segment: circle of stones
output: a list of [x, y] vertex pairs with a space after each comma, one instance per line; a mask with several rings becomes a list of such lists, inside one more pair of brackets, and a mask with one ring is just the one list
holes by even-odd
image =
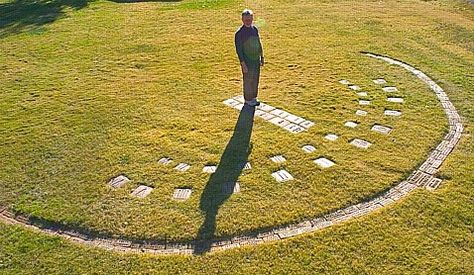
[[[322, 216], [294, 224], [229, 238], [222, 238], [209, 240], [210, 251], [223, 250], [248, 245], [280, 240], [305, 233], [312, 232], [358, 217], [366, 215], [383, 207], [403, 198], [416, 188], [436, 189], [440, 184], [442, 180], [433, 176], [458, 142], [463, 131], [463, 126], [459, 115], [443, 89], [425, 74], [406, 63], [388, 57], [370, 53], [363, 53], [367, 56], [384, 61], [390, 64], [399, 66], [411, 72], [424, 82], [433, 90], [440, 101], [449, 121], [449, 129], [448, 133], [441, 142], [430, 154], [423, 164], [411, 173], [409, 177], [392, 188], [371, 200], [353, 205]], [[15, 214], [4, 208], [0, 210], [0, 219], [11, 224], [16, 224], [54, 236], [59, 236], [70, 240], [74, 242], [110, 250], [142, 253], [165, 254], [193, 254], [196, 248], [197, 241], [176, 243], [166, 242], [144, 242], [113, 238], [101, 238], [63, 228], [58, 225], [39, 225], [25, 216]], [[271, 122], [293, 133], [300, 132], [314, 125], [309, 121], [300, 121], [296, 118], [290, 117], [296, 126], [292, 126], [279, 119], [275, 119]], [[154, 189], [150, 187], [141, 185], [131, 193], [138, 197], [145, 197]], [[176, 189], [173, 197], [178, 200], [186, 200], [191, 194], [191, 189]], [[280, 170], [271, 174], [278, 180], [285, 181], [294, 179], [286, 170]], [[109, 183], [113, 188], [118, 188], [130, 181], [126, 176], [118, 176]], [[341, 84], [347, 85], [361, 97], [367, 96], [366, 92], [360, 92], [361, 88], [345, 80], [340, 80]], [[330, 167], [336, 163], [325, 158], [318, 158], [314, 162], [322, 167]], [[368, 148], [371, 144], [365, 140], [353, 139], [350, 144], [363, 148]], [[387, 134], [392, 129], [381, 125], [373, 125], [372, 130]], [[183, 162], [174, 168], [179, 171], [187, 171], [191, 166]], [[402, 112], [391, 110], [385, 110], [385, 115], [399, 116]], [[216, 166], [206, 166], [202, 172], [211, 173], [215, 172]], [[388, 97], [386, 101], [401, 103], [404, 98]], [[306, 153], [314, 152], [314, 146], [307, 145], [302, 148]], [[397, 91], [396, 87], [383, 87], [384, 92], [392, 92]], [[283, 156], [276, 156], [271, 159], [277, 163], [285, 160]], [[324, 137], [329, 140], [334, 140], [338, 138], [336, 134], [329, 134]], [[358, 126], [354, 121], [348, 121], [345, 125], [352, 128]], [[226, 191], [232, 193], [240, 192], [240, 186], [235, 184], [234, 190]], [[159, 161], [165, 165], [170, 163], [172, 159], [164, 158]], [[374, 84], [385, 84], [385, 79], [375, 79]], [[356, 115], [365, 116], [368, 112], [361, 110], [357, 110]], [[260, 112], [259, 115], [270, 120], [268, 113]], [[370, 101], [360, 100], [359, 105], [369, 105]], [[245, 169], [251, 169], [250, 163], [245, 163]]]

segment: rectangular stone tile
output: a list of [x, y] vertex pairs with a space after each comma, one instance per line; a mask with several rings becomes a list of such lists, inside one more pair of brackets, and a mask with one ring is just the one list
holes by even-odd
[[376, 124], [370, 129], [373, 131], [383, 134], [389, 134], [392, 130], [392, 128], [390, 127]]
[[299, 133], [305, 130], [305, 128], [301, 127], [298, 125], [290, 123], [290, 124], [284, 127], [284, 129], [285, 129], [292, 133]]
[[268, 121], [269, 120], [274, 118], [275, 116], [269, 113], [264, 113], [258, 116], [261, 117], [263, 119]]
[[211, 165], [207, 165], [209, 166], [204, 166], [202, 172], [211, 174], [216, 172], [217, 168], [217, 166]]
[[367, 111], [359, 110], [357, 110], [355, 114], [359, 116], [366, 116], [367, 115]]
[[234, 106], [233, 107], [233, 108], [239, 110], [240, 112], [243, 108], [244, 106], [245, 105], [240, 103]]
[[270, 112], [275, 109], [275, 108], [267, 104], [261, 102], [259, 106], [257, 106], [257, 109], [267, 112]]
[[294, 179], [293, 177], [288, 171], [284, 170], [280, 170], [273, 173], [272, 174], [273, 177], [279, 182], [284, 182], [289, 181]]
[[380, 85], [385, 84], [387, 83], [385, 79], [381, 78], [377, 79], [375, 79], [372, 81], [376, 84]]
[[359, 92], [356, 94], [360, 97], [364, 97], [368, 96], [367, 92]]
[[370, 142], [360, 139], [355, 139], [351, 141], [350, 144], [359, 148], [367, 149], [368, 148], [372, 145]]
[[159, 164], [166, 165], [170, 164], [172, 161], [172, 159], [170, 158], [165, 157], [161, 158], [158, 162]]
[[119, 188], [126, 184], [126, 183], [130, 182], [130, 179], [123, 175], [120, 175], [110, 180], [108, 184], [112, 187], [115, 188]]
[[336, 164], [332, 161], [326, 158], [322, 157], [321, 157], [313, 161], [322, 168], [328, 168]]
[[311, 121], [306, 120], [302, 122], [299, 125], [307, 129], [308, 129], [313, 126], [315, 125], [315, 123]]
[[370, 105], [370, 101], [366, 100], [359, 100], [359, 105], [364, 105], [362, 106]]
[[343, 79], [338, 81], [340, 82], [338, 83], [345, 85], [350, 85], [351, 84], [350, 81]]
[[262, 115], [268, 113], [261, 110], [255, 110], [254, 116], [255, 114], [256, 117], [260, 117]]
[[191, 166], [189, 164], [183, 163], [179, 163], [174, 169], [179, 171], [184, 172], [190, 169]]
[[228, 99], [222, 102], [224, 103], [224, 104], [233, 108], [234, 107], [239, 104], [241, 104], [241, 103], [233, 99]]
[[303, 151], [307, 153], [311, 153], [317, 150], [316, 149], [314, 146], [307, 144], [309, 145], [304, 145], [302, 148]]
[[238, 102], [243, 103], [245, 103], [245, 100], [243, 95], [239, 95], [232, 98], [233, 99]]
[[397, 103], [403, 103], [404, 101], [404, 99], [403, 98], [395, 97], [388, 97], [387, 100], [388, 102]]
[[286, 159], [281, 155], [276, 155], [278, 156], [274, 156], [270, 158], [273, 162], [278, 163], [282, 163], [286, 161]]
[[400, 111], [392, 110], [385, 110], [384, 113], [385, 115], [390, 116], [401, 116], [402, 113]]
[[327, 140], [334, 141], [338, 139], [338, 136], [335, 134], [327, 134], [325, 137]]
[[286, 116], [285, 119], [290, 122], [296, 124], [297, 124], [301, 123], [305, 121], [303, 118], [293, 115], [289, 114], [291, 115]]
[[381, 89], [385, 92], [396, 92], [399, 90], [395, 87], [385, 87]]
[[271, 114], [281, 118], [285, 118], [286, 116], [291, 115], [287, 112], [279, 109], [275, 109], [270, 112]]
[[358, 123], [352, 121], [348, 121], [343, 125], [350, 128], [354, 128], [358, 126]]
[[275, 117], [269, 120], [269, 122], [273, 124], [282, 128], [283, 128], [291, 123], [282, 118], [278, 117]]
[[427, 182], [426, 189], [427, 189], [431, 191], [438, 188], [442, 181], [443, 180], [436, 178], [431, 179], [428, 183]]
[[144, 198], [150, 194], [153, 190], [153, 188], [148, 186], [143, 185], [139, 185], [134, 191], [133, 189], [132, 195], [139, 198]]
[[179, 188], [174, 190], [173, 199], [178, 200], [187, 200], [191, 196], [192, 190], [193, 189], [183, 188]]
[[361, 90], [361, 88], [359, 86], [355, 85], [350, 85], [349, 88], [355, 91]]

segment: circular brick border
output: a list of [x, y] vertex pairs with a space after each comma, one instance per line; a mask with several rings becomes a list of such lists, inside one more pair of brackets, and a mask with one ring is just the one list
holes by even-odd
[[[411, 72], [428, 85], [434, 91], [441, 103], [449, 121], [449, 131], [442, 141], [430, 154], [427, 160], [406, 179], [387, 191], [368, 201], [353, 205], [313, 219], [290, 225], [223, 239], [211, 239], [205, 245], [209, 251], [223, 250], [242, 246], [279, 240], [328, 227], [335, 224], [368, 214], [400, 199], [415, 189], [421, 187], [431, 190], [436, 189], [440, 184], [442, 180], [433, 176], [458, 142], [464, 129], [459, 115], [443, 89], [425, 74], [419, 70], [403, 62], [384, 56], [364, 52], [367, 56], [385, 61], [393, 65], [398, 65]], [[46, 226], [40, 225], [27, 217], [13, 214], [6, 209], [0, 209], [0, 219], [7, 223], [21, 225], [50, 235], [63, 237], [74, 242], [110, 250], [141, 253], [168, 254], [194, 254], [204, 241], [196, 241], [173, 243], [164, 241], [160, 242], [133, 241], [114, 238], [101, 238], [63, 228], [58, 224]]]

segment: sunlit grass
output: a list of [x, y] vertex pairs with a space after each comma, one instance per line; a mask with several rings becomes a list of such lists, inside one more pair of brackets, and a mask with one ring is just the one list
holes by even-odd
[[[233, 131], [239, 113], [221, 102], [241, 92], [240, 73], [233, 46], [233, 33], [240, 24], [239, 13], [244, 4], [231, 1], [117, 3], [98, 1], [78, 10], [70, 11], [54, 22], [3, 37], [0, 41], [0, 89], [2, 96], [0, 103], [0, 204], [29, 215], [106, 234], [130, 238], [187, 240], [195, 238], [204, 218], [199, 208], [200, 196], [210, 178], [200, 171], [205, 164], [217, 164]], [[473, 31], [474, 27], [472, 7], [443, 1], [408, 1], [297, 1], [247, 1], [245, 5], [255, 9], [259, 22], [266, 22], [260, 29], [267, 63], [262, 72], [260, 99], [272, 105], [317, 122], [309, 131], [294, 136], [256, 117], [252, 135], [251, 171], [244, 172], [239, 179], [242, 192], [229, 198], [218, 211], [216, 235], [232, 235], [247, 231], [289, 223], [320, 215], [365, 199], [399, 182], [422, 161], [443, 136], [447, 128], [447, 120], [435, 96], [426, 85], [407, 72], [361, 55], [359, 51], [370, 51], [398, 58], [424, 71], [443, 86], [465, 120], [466, 131], [459, 152], [450, 157], [440, 176], [448, 179], [444, 188], [459, 188], [436, 196], [420, 191], [407, 203], [371, 218], [368, 225], [355, 222], [350, 228], [338, 227], [310, 238], [302, 237], [286, 244], [266, 246], [256, 257], [261, 260], [282, 250], [308, 256], [310, 244], [297, 248], [307, 240], [329, 253], [337, 253], [325, 245], [332, 240], [348, 234], [357, 239], [347, 244], [339, 241], [336, 246], [350, 251], [370, 239], [364, 234], [386, 237], [392, 225], [397, 234], [407, 229], [402, 225], [418, 215], [412, 208], [423, 200], [433, 206], [441, 199], [448, 209], [455, 208], [455, 197], [470, 195], [457, 193], [472, 179], [472, 145], [470, 122], [474, 116], [472, 103]], [[386, 103], [386, 94], [371, 80], [381, 77], [398, 87], [405, 104]], [[370, 106], [359, 106], [357, 94], [337, 82], [344, 78], [356, 83], [369, 93]], [[182, 173], [156, 163], [163, 155], [193, 165], [190, 171]], [[133, 181], [119, 190], [109, 188], [106, 181], [119, 174], [127, 174]], [[191, 200], [176, 203], [171, 197], [175, 187], [193, 187]], [[270, 174], [281, 167], [286, 169], [297, 179], [283, 184], [276, 183]], [[129, 194], [140, 183], [156, 188], [146, 199], [136, 199]], [[321, 155], [336, 161], [337, 165], [324, 171], [311, 162]], [[360, 150], [347, 143], [357, 136], [375, 143], [369, 150]], [[374, 123], [392, 126], [394, 130], [387, 137], [369, 130]], [[23, 243], [29, 234], [4, 226], [5, 235], [16, 235]], [[282, 165], [273, 164], [268, 157], [281, 153], [289, 160]], [[404, 114], [398, 118], [383, 116], [384, 108], [401, 110]], [[317, 147], [316, 153], [304, 154], [300, 147], [308, 143]], [[52, 247], [61, 246], [64, 251], [75, 251], [75, 247], [52, 241]], [[348, 119], [361, 123], [353, 130], [342, 126]], [[429, 226], [429, 211], [420, 213], [423, 226]], [[329, 132], [341, 136], [332, 143], [323, 138]], [[396, 244], [397, 251], [409, 246], [407, 239]], [[225, 253], [223, 258], [250, 253], [245, 251]], [[354, 116], [357, 109], [369, 111], [366, 117]], [[448, 227], [450, 222], [439, 218], [437, 226]], [[383, 222], [394, 214], [399, 215], [387, 225]], [[382, 244], [371, 244], [375, 250], [384, 251]], [[473, 216], [465, 213], [468, 226]], [[108, 259], [116, 257], [95, 252]], [[455, 234], [466, 234], [462, 228]]]

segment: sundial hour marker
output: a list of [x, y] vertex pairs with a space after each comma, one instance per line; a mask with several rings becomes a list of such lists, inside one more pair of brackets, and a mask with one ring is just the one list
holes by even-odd
[[273, 173], [272, 174], [273, 177], [279, 182], [284, 182], [289, 181], [294, 179], [293, 177], [288, 171], [284, 170], [280, 170]]
[[278, 156], [274, 156], [270, 158], [273, 162], [278, 163], [282, 163], [286, 161], [286, 159], [281, 155], [276, 155]]

